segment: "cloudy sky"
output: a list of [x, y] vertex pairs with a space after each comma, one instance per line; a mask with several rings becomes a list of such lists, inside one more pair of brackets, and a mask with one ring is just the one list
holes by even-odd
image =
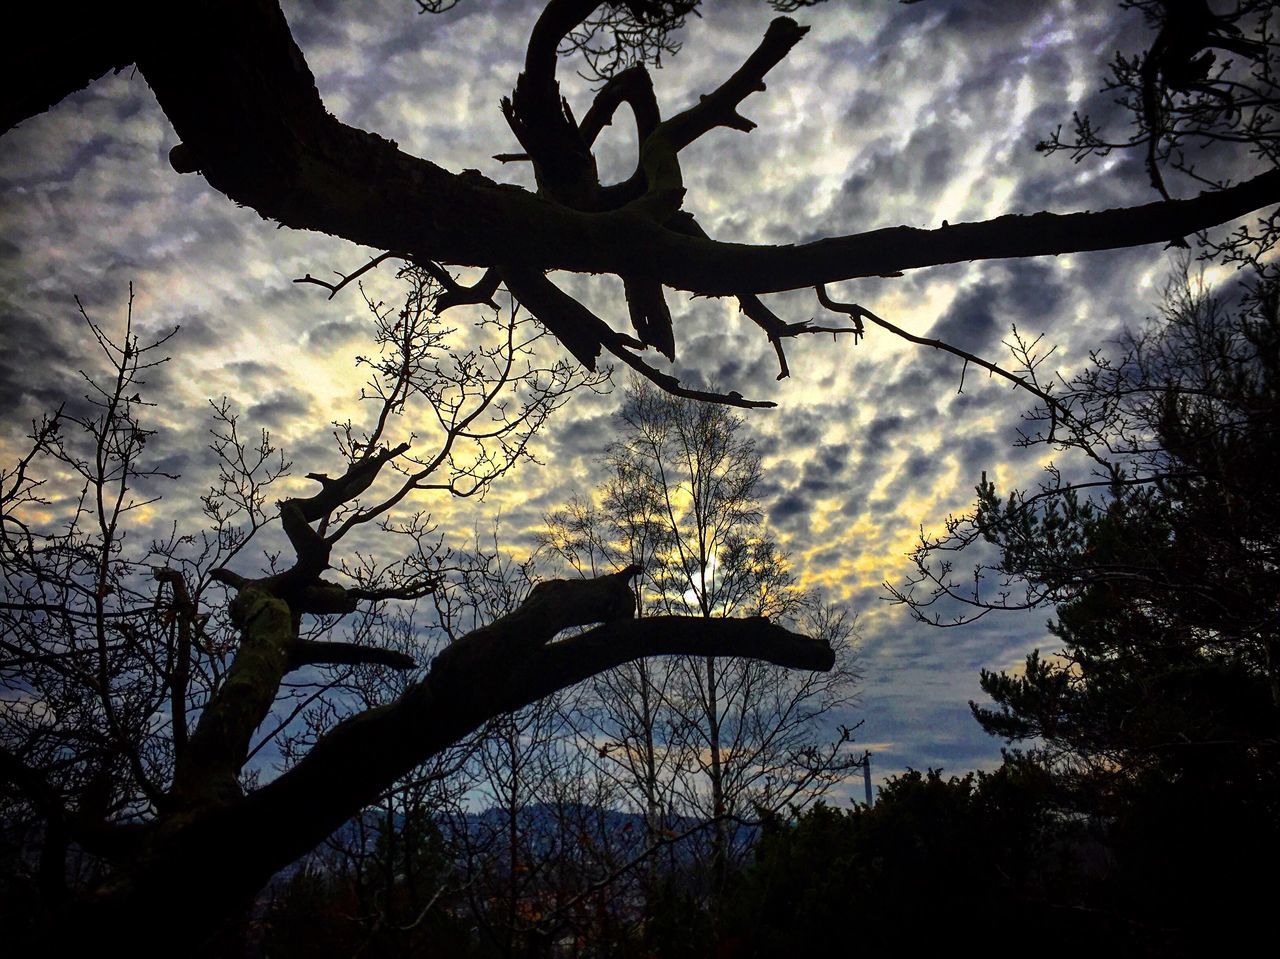
[[[5, 411], [0, 453], [11, 460], [33, 415], [80, 391], [76, 371], [96, 364], [72, 296], [108, 329], [121, 330], [131, 281], [135, 324], [145, 334], [180, 326], [169, 364], [150, 379], [157, 463], [182, 476], [149, 519], [194, 524], [195, 496], [209, 479], [208, 398], [229, 397], [249, 429], [268, 428], [302, 473], [337, 467], [326, 423], [359, 414], [353, 356], [370, 349], [368, 314], [354, 289], [327, 301], [323, 290], [291, 283], [298, 276], [358, 268], [371, 252], [331, 238], [279, 229], [210, 189], [198, 175], [178, 176], [165, 159], [177, 139], [140, 75], [128, 70], [102, 80], [0, 139], [0, 401]], [[1119, 155], [1074, 165], [1067, 156], [1041, 157], [1033, 145], [1078, 110], [1122, 124], [1100, 87], [1108, 58], [1147, 45], [1142, 19], [1107, 0], [936, 0], [914, 5], [833, 1], [795, 16], [813, 30], [742, 109], [759, 127], [749, 135], [718, 129], [682, 154], [688, 207], [715, 238], [784, 244], [897, 224], [933, 226], [1012, 212], [1094, 210], [1154, 199], [1136, 159]], [[681, 376], [777, 401], [778, 409], [750, 413], [749, 426], [766, 458], [766, 510], [804, 580], [858, 610], [863, 636], [862, 741], [876, 755], [876, 778], [914, 765], [960, 771], [997, 764], [1000, 744], [985, 737], [967, 714], [981, 668], [1010, 668], [1044, 639], [1045, 611], [952, 629], [930, 629], [884, 600], [883, 581], [902, 582], [914, 538], [968, 505], [982, 470], [1007, 486], [1031, 481], [1044, 458], [1011, 448], [1024, 400], [969, 370], [960, 394], [960, 364], [872, 331], [861, 344], [819, 336], [789, 347], [793, 378], [777, 383], [773, 351], [731, 302], [673, 298]], [[496, 180], [527, 182], [524, 171], [490, 158], [517, 148], [497, 105], [512, 88], [538, 6], [533, 0], [465, 0], [445, 15], [420, 17], [409, 0], [285, 2], [285, 10], [332, 113], [454, 170], [477, 168]], [[1059, 345], [1053, 361], [1063, 372], [1153, 311], [1170, 264], [1167, 252], [1149, 249], [922, 270], [902, 278], [849, 282], [831, 291], [909, 329], [1000, 358], [1011, 326]], [[422, 503], [459, 535], [501, 513], [504, 540], [514, 552], [528, 549], [547, 511], [590, 492], [621, 396], [577, 396], [535, 443], [542, 467], [527, 464], [479, 504]], [[750, 55], [774, 13], [762, 2], [711, 0], [683, 34], [684, 49], [653, 74], [658, 98], [668, 115], [712, 89]], [[605, 179], [627, 176], [634, 162], [635, 138], [618, 122], [603, 135], [599, 161]], [[626, 314], [618, 289], [601, 280], [583, 292], [620, 329]], [[811, 292], [769, 298], [786, 320], [821, 315]], [[566, 93], [582, 117], [591, 93], [570, 67], [560, 70]], [[399, 293], [392, 268], [370, 277], [369, 290], [392, 301]]]

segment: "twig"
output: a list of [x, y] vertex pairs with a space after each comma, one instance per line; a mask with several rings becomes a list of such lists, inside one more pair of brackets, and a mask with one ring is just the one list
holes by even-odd
[[879, 317], [861, 305], [841, 303], [831, 300], [828, 296], [824, 285], [820, 284], [814, 288], [823, 308], [850, 316], [861, 331], [862, 327], [861, 319], [865, 319], [911, 343], [936, 349], [949, 353], [1006, 379], [1042, 400], [1050, 408], [1051, 422], [1050, 436], [1052, 436], [1060, 415], [1065, 418], [1069, 417], [1069, 411], [1054, 397], [1037, 386], [1032, 382], [970, 352], [935, 338], [922, 337], [911, 333]]
[[370, 270], [374, 269], [387, 259], [396, 258], [412, 262], [412, 258], [408, 254], [392, 251], [388, 251], [377, 256], [355, 271], [347, 275], [334, 271], [341, 279], [335, 284], [314, 277], [308, 272], [304, 277], [293, 279], [294, 283], [308, 283], [320, 286], [330, 291], [328, 299], [333, 299], [341, 289]]

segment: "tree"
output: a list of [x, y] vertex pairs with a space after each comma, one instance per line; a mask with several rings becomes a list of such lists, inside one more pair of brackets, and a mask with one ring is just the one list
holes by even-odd
[[[664, 288], [737, 298], [743, 312], [774, 344], [785, 377], [784, 340], [832, 328], [782, 320], [758, 296], [945, 263], [1168, 243], [1275, 203], [1280, 193], [1268, 117], [1275, 115], [1274, 43], [1265, 2], [1243, 3], [1232, 14], [1210, 15], [1203, 4], [1138, 3], [1157, 30], [1149, 52], [1117, 63], [1115, 83], [1141, 91], [1125, 100], [1138, 130], [1128, 142], [1102, 140], [1086, 125], [1078, 143], [1048, 141], [1084, 154], [1150, 146], [1152, 181], [1164, 195], [1159, 202], [1099, 212], [1011, 216], [929, 230], [900, 226], [791, 246], [755, 246], [709, 239], [684, 205], [680, 152], [713, 129], [752, 130], [739, 108], [808, 31], [789, 17], [777, 17], [748, 61], [696, 104], [663, 120], [646, 65], [674, 49], [673, 33], [698, 0], [550, 0], [531, 33], [524, 68], [502, 109], [521, 151], [501, 158], [531, 163], [539, 186], [536, 195], [466, 170], [458, 175], [402, 151], [389, 139], [343, 125], [327, 112], [276, 0], [168, 5], [139, 0], [126, 11], [85, 3], [25, 47], [1, 114], [6, 130], [110, 69], [136, 63], [181, 139], [169, 157], [178, 173], [200, 173], [214, 189], [286, 227], [326, 232], [397, 257], [447, 276], [440, 264], [476, 266], [488, 271], [472, 288], [451, 283], [447, 305], [484, 301], [502, 284], [589, 369], [605, 351], [670, 392], [744, 406], [758, 405], [732, 391], [714, 396], [684, 387], [640, 356], [649, 346], [671, 359], [677, 350]], [[620, 332], [546, 277], [548, 269], [611, 275], [621, 279], [634, 334]], [[635, 172], [622, 183], [601, 185], [591, 148], [623, 103], [631, 107], [640, 144]], [[580, 123], [560, 95], [555, 73], [561, 50], [582, 50], [602, 84]], [[1182, 145], [1208, 137], [1213, 169], [1195, 168], [1191, 185], [1209, 189], [1188, 199], [1171, 199], [1159, 165], [1181, 166]], [[1255, 260], [1275, 243], [1275, 219], [1265, 218], [1228, 242], [1241, 257]], [[859, 307], [848, 307], [853, 325], [834, 329], [856, 335], [866, 320], [901, 333]], [[1246, 178], [1232, 184], [1240, 151], [1257, 148]], [[818, 0], [771, 0], [775, 10], [794, 12]], [[451, 8], [452, 0], [426, 0], [425, 12]], [[1233, 54], [1215, 65], [1215, 50]]]
[[[21, 812], [39, 808], [51, 886], [80, 849], [116, 864], [101, 887], [99, 919], [164, 939], [174, 927], [211, 925], [278, 865], [297, 855], [412, 766], [500, 712], [644, 653], [756, 652], [789, 665], [827, 666], [830, 651], [760, 622], [676, 619], [613, 620], [627, 605], [623, 578], [544, 584], [517, 612], [456, 642], [394, 703], [335, 726], [284, 776], [244, 797], [237, 777], [286, 672], [316, 664], [408, 666], [402, 658], [316, 643], [327, 617], [432, 588], [431, 551], [394, 570], [366, 570], [352, 557], [349, 586], [322, 579], [339, 538], [350, 544], [418, 485], [476, 494], [523, 453], [526, 435], [580, 373], [544, 364], [538, 402], [489, 436], [476, 435], [464, 407], [494, 409], [470, 366], [403, 364], [385, 385], [382, 418], [364, 435], [344, 433], [341, 472], [314, 475], [320, 492], [285, 497], [280, 513], [287, 557], [255, 579], [226, 568], [268, 516], [259, 497], [274, 468], [269, 443], [242, 442], [225, 418], [228, 492], [211, 497], [213, 535], [159, 550], [196, 552], [160, 563], [163, 601], [139, 587], [153, 565], [120, 540], [120, 510], [138, 515], [149, 494], [127, 498], [147, 437], [130, 391], [143, 345], [126, 339], [113, 347], [101, 414], [57, 416], [35, 430], [31, 452], [4, 479], [10, 622], [18, 648], [9, 669], [21, 691], [3, 768], [22, 787]], [[1096, 213], [1011, 217], [928, 230], [894, 228], [793, 246], [760, 247], [710, 240], [684, 209], [680, 151], [715, 128], [749, 129], [738, 108], [806, 32], [781, 16], [743, 66], [695, 106], [662, 120], [643, 61], [671, 47], [670, 32], [695, 5], [684, 0], [550, 0], [531, 36], [524, 70], [504, 112], [540, 186], [536, 194], [410, 156], [386, 138], [345, 126], [327, 112], [279, 6], [272, 0], [167, 5], [140, 0], [124, 9], [84, 3], [58, 10], [7, 65], [20, 74], [5, 86], [4, 123], [20, 122], [107, 70], [136, 63], [182, 140], [169, 154], [175, 171], [201, 174], [216, 191], [290, 228], [323, 231], [413, 263], [434, 280], [434, 311], [488, 302], [504, 287], [590, 370], [605, 351], [672, 393], [746, 406], [740, 394], [689, 390], [640, 356], [648, 346], [672, 359], [676, 350], [664, 289], [734, 297], [775, 347], [785, 375], [784, 341], [822, 328], [782, 320], [759, 300], [760, 294], [950, 262], [1167, 242], [1276, 203], [1280, 177], [1272, 168], [1228, 186], [1229, 164], [1206, 176], [1224, 186], [1197, 196]], [[1161, 96], [1232, 96], [1241, 72], [1259, 71], [1256, 93], [1267, 107], [1274, 46], [1257, 4], [1175, 37], [1175, 6], [1150, 8], [1159, 25], [1144, 88]], [[434, 405], [449, 438], [489, 441], [475, 460], [457, 459], [451, 444], [419, 463], [389, 438], [388, 419], [410, 392]], [[563, 44], [594, 49], [597, 27], [621, 37], [620, 57], [595, 59], [605, 81], [579, 125], [557, 94], [557, 52]], [[624, 102], [632, 107], [641, 144], [635, 174], [619, 185], [600, 185], [590, 153], [598, 132]], [[545, 276], [550, 269], [609, 274], [623, 284], [634, 334], [618, 332]], [[52, 462], [80, 474], [91, 494], [70, 533], [44, 524], [40, 468]], [[1240, 112], [1229, 108], [1203, 122], [1227, 126], [1221, 142], [1259, 142]], [[90, 455], [74, 453], [57, 429], [71, 416], [85, 419]], [[1210, 48], [1235, 52], [1233, 72], [1198, 73]], [[836, 306], [855, 336], [865, 322], [897, 329], [857, 306]], [[1273, 238], [1273, 217], [1237, 248], [1259, 258]], [[443, 267], [481, 266], [485, 278], [464, 288]], [[549, 642], [561, 627], [608, 622], [568, 641]], [[106, 735], [60, 736], [74, 717]], [[170, 878], [193, 861], [202, 864], [184, 885]], [[498, 354], [461, 354], [485, 369]], [[410, 543], [423, 542], [428, 530], [409, 523]], [[92, 671], [66, 665], [81, 655], [96, 663]], [[794, 12], [804, 0], [780, 0], [775, 6]], [[1148, 111], [1152, 132], [1171, 128]], [[46, 710], [44, 692], [66, 710]]]
[[[1265, 277], [1234, 306], [1183, 274], [1169, 284], [1160, 320], [1125, 340], [1119, 361], [1094, 353], [1091, 365], [1052, 396], [1052, 406], [1032, 412], [1023, 442], [1083, 453], [1093, 475], [1084, 478], [1052, 465], [1038, 490], [1001, 495], [984, 476], [975, 512], [950, 523], [950, 539], [925, 544], [917, 555], [920, 577], [935, 587], [917, 606], [945, 597], [986, 610], [1054, 605], [1059, 618], [1051, 628], [1069, 651], [1064, 662], [1030, 658], [1023, 678], [984, 676], [984, 686], [1007, 706], [1001, 714], [978, 711], [985, 726], [1013, 738], [1041, 737], [1047, 745], [1101, 764], [1119, 760], [1130, 769], [1152, 750], [1170, 749], [1169, 730], [1203, 727], [1207, 740], [1238, 739], [1243, 729], [1214, 728], [1216, 715], [1231, 727], [1245, 716], [1280, 704], [1275, 652], [1274, 566], [1277, 523], [1274, 506], [1276, 390], [1280, 336], [1276, 285]], [[1204, 669], [1220, 673], [1219, 682], [1244, 684], [1236, 694], [1215, 697], [1245, 712], [1233, 719], [1212, 710], [1194, 719], [1180, 702], [1179, 684]], [[998, 561], [980, 569], [978, 590], [948, 578], [945, 569], [928, 565], [938, 542], [961, 549], [985, 541], [998, 549]], [[1167, 702], [1149, 685], [1158, 673], [1171, 683]]]
[[[1254, 927], [1264, 908], [1245, 864], [1268, 862], [1280, 843], [1275, 826], [1280, 790], [1275, 772], [1280, 699], [1276, 668], [1277, 585], [1276, 438], [1280, 430], [1280, 295], [1274, 280], [1264, 276], [1229, 300], [1182, 273], [1170, 283], [1159, 319], [1126, 339], [1120, 360], [1095, 354], [1089, 367], [1052, 394], [1054, 407], [1035, 411], [1027, 439], [1087, 453], [1095, 475], [1084, 479], [1053, 466], [1039, 489], [1001, 494], [984, 477], [974, 514], [953, 522], [946, 548], [994, 547], [998, 560], [978, 576], [998, 583], [988, 594], [959, 584], [931, 563], [932, 542], [918, 552], [919, 570], [935, 584], [934, 596], [961, 600], [986, 610], [1053, 604], [1056, 618], [1047, 627], [1060, 646], [1049, 657], [1033, 651], [1018, 673], [983, 671], [980, 685], [995, 705], [970, 705], [986, 732], [1030, 747], [1027, 758], [1051, 771], [1058, 786], [1054, 806], [1063, 814], [1090, 816], [1102, 823], [1117, 864], [1113, 903], [1143, 923], [1184, 929], [1206, 943]], [[1195, 876], [1218, 876], [1211, 890], [1196, 889]]]
[[[589, 580], [541, 582], [512, 612], [455, 638], [393, 701], [308, 724], [300, 759], [260, 788], [246, 769], [258, 728], [268, 720], [290, 675], [332, 665], [338, 673], [315, 684], [342, 699], [360, 691], [349, 682], [352, 667], [418, 668], [411, 655], [367, 642], [361, 622], [390, 603], [442, 595], [451, 567], [422, 514], [397, 519], [393, 509], [415, 491], [476, 495], [527, 456], [529, 439], [570, 393], [592, 381], [568, 363], [541, 365], [530, 354], [539, 335], [515, 308], [482, 316], [475, 343], [451, 346], [435, 305], [446, 289], [427, 273], [411, 270], [403, 309], [370, 302], [381, 353], [368, 359], [371, 426], [338, 425], [339, 475], [307, 474], [320, 491], [279, 502], [281, 553], [269, 553], [263, 574], [251, 577], [228, 568], [267, 527], [266, 488], [284, 469], [265, 434], [257, 444], [242, 439], [234, 413], [215, 404], [214, 450], [223, 464], [222, 484], [204, 500], [211, 529], [134, 549], [128, 521], [157, 501], [145, 485], [158, 477], [146, 467], [145, 373], [161, 360], [127, 328], [119, 343], [88, 321], [109, 367], [106, 379], [86, 375], [89, 396], [35, 424], [30, 451], [1, 479], [5, 685], [16, 694], [0, 718], [9, 823], [31, 821], [50, 915], [79, 917], [59, 935], [126, 935], [143, 951], [163, 950], [173, 935], [209, 934], [282, 867], [305, 853], [410, 772], [490, 720], [633, 658], [654, 654], [761, 655], [781, 664], [823, 670], [835, 660], [830, 647], [759, 619], [704, 621], [689, 617], [634, 618], [628, 572]], [[375, 523], [405, 543], [401, 557], [387, 564], [348, 543]], [[417, 405], [435, 422], [423, 441], [388, 444], [401, 414]], [[353, 617], [347, 642], [328, 637], [341, 617]], [[78, 480], [83, 491], [68, 498], [58, 487]], [[553, 643], [562, 629], [597, 625]]]
[[[944, 777], [939, 770], [910, 771], [887, 779], [874, 805], [842, 809], [819, 803], [791, 821], [772, 820], [756, 848], [755, 859], [732, 891], [728, 937], [722, 951], [735, 956], [813, 955], [857, 943], [865, 948], [890, 948], [901, 942], [903, 929], [922, 924], [931, 929], [956, 928], [994, 957], [1023, 954], [1029, 938], [1048, 956], [1076, 956], [1085, 945], [1102, 946], [1109, 955], [1143, 954], [1163, 937], [1140, 938], [1107, 913], [1105, 896], [1081, 894], [1081, 846], [1072, 846], [1073, 833], [1057, 822], [1043, 800], [1044, 778], [1033, 769], [1005, 767], [995, 772]], [[1129, 939], [1139, 939], [1138, 951], [1125, 948]]]
[[672, 397], [639, 380], [631, 385], [619, 416], [621, 433], [605, 454], [607, 477], [600, 506], [580, 503], [548, 517], [548, 545], [584, 574], [626, 563], [642, 569], [635, 580], [637, 611], [695, 615], [708, 619], [744, 614], [797, 622], [837, 650], [836, 667], [828, 673], [804, 675], [767, 668], [755, 669], [711, 656], [659, 665], [642, 662], [594, 680], [595, 700], [579, 713], [586, 741], [601, 745], [600, 758], [634, 792], [654, 838], [680, 820], [711, 822], [706, 860], [715, 902], [730, 867], [745, 855], [744, 832], [735, 824], [811, 803], [862, 761], [847, 749], [852, 732], [843, 726], [828, 739], [819, 724], [850, 697], [858, 674], [853, 662], [854, 621], [847, 613], [798, 588], [788, 560], [763, 527], [759, 495], [761, 459], [742, 419], [723, 407]]

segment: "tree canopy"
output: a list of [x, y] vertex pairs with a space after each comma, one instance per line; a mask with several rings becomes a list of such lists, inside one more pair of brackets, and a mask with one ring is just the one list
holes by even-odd
[[1274, 803], [1271, 755], [1280, 689], [1276, 669], [1274, 463], [1280, 323], [1276, 286], [1266, 283], [1232, 305], [1183, 278], [1171, 285], [1160, 321], [1130, 342], [1129, 350], [1116, 361], [1099, 356], [1062, 397], [1089, 420], [1070, 434], [1110, 465], [1108, 478], [1076, 484], [1055, 473], [1039, 491], [999, 497], [991, 483], [981, 485], [974, 527], [1000, 550], [1002, 573], [1028, 587], [1021, 600], [1057, 604], [1051, 632], [1062, 647], [1047, 658], [1032, 654], [1020, 676], [984, 671], [983, 688], [997, 705], [973, 709], [985, 729], [1008, 740], [1025, 740], [1085, 783], [1081, 800], [1098, 803], [1109, 790], [1153, 776], [1189, 790], [1224, 790], [1242, 802]]

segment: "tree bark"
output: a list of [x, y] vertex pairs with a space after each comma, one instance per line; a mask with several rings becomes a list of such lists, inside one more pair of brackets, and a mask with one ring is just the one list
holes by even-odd
[[9, 20], [10, 40], [5, 43], [4, 57], [0, 59], [0, 134], [41, 113], [111, 71], [118, 72], [133, 64], [141, 50], [140, 38], [148, 32], [147, 24], [158, 5], [154, 0], [134, 0], [130, 3], [105, 3], [88, 0], [71, 0], [42, 9], [25, 8], [23, 12], [30, 19], [24, 27]]

